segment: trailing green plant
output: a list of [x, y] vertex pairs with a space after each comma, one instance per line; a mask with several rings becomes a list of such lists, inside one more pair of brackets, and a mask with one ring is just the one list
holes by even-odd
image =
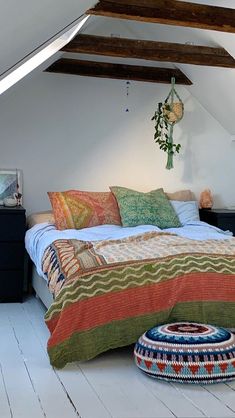
[[[166, 111], [172, 112], [172, 110], [170, 105], [166, 103], [158, 103], [158, 108], [155, 112], [151, 120], [155, 120], [155, 129], [154, 138], [155, 142], [159, 145], [160, 150], [168, 153], [168, 157], [172, 156], [176, 153], [180, 153], [179, 152], [181, 148], [181, 144], [174, 144], [172, 141], [173, 125], [168, 123], [167, 118]], [[168, 169], [173, 168], [172, 158], [168, 158], [166, 168]]]
[[[174, 125], [182, 119], [184, 111], [183, 103], [179, 96], [174, 87], [175, 83], [175, 79], [173, 77], [171, 81], [172, 86], [171, 90], [164, 103], [160, 102], [151, 120], [155, 120], [155, 129], [154, 138], [155, 142], [159, 145], [160, 150], [166, 152], [168, 157], [167, 160], [166, 168], [169, 169], [173, 168], [173, 156], [181, 150], [181, 144], [174, 144], [173, 139], [173, 131]], [[174, 97], [176, 96], [178, 101], [174, 103]]]

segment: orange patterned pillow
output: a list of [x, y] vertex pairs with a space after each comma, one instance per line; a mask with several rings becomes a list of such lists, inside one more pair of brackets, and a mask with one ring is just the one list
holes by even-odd
[[48, 192], [53, 211], [56, 226], [58, 230], [69, 229], [78, 229], [105, 224], [110, 224], [121, 225], [120, 215], [117, 203], [115, 198], [111, 192], [92, 192], [73, 190], [61, 192]]

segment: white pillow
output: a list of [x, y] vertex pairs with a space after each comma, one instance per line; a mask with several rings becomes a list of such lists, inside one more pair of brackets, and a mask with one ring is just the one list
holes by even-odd
[[198, 203], [197, 201], [181, 201], [171, 200], [170, 202], [178, 216], [180, 221], [183, 226], [193, 221], [198, 221], [200, 220], [199, 216]]

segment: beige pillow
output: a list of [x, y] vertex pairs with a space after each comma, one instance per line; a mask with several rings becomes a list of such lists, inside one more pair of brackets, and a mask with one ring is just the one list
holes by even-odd
[[181, 190], [176, 192], [170, 193], [166, 193], [167, 197], [171, 200], [184, 201], [192, 201], [196, 200], [195, 197], [194, 193], [190, 190]]
[[41, 211], [43, 212], [34, 213], [28, 216], [27, 219], [27, 224], [28, 228], [30, 228], [37, 224], [47, 222], [51, 223], [55, 223], [54, 216], [52, 211]]

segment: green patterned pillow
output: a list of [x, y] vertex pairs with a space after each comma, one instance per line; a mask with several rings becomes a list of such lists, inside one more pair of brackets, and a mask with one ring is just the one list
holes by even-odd
[[162, 189], [155, 190], [145, 193], [136, 191], [122, 187], [114, 186], [109, 188], [117, 199], [121, 217], [122, 225], [126, 227], [130, 227], [145, 224], [157, 226], [162, 229], [176, 227], [180, 227], [181, 225], [177, 215], [170, 202]]

